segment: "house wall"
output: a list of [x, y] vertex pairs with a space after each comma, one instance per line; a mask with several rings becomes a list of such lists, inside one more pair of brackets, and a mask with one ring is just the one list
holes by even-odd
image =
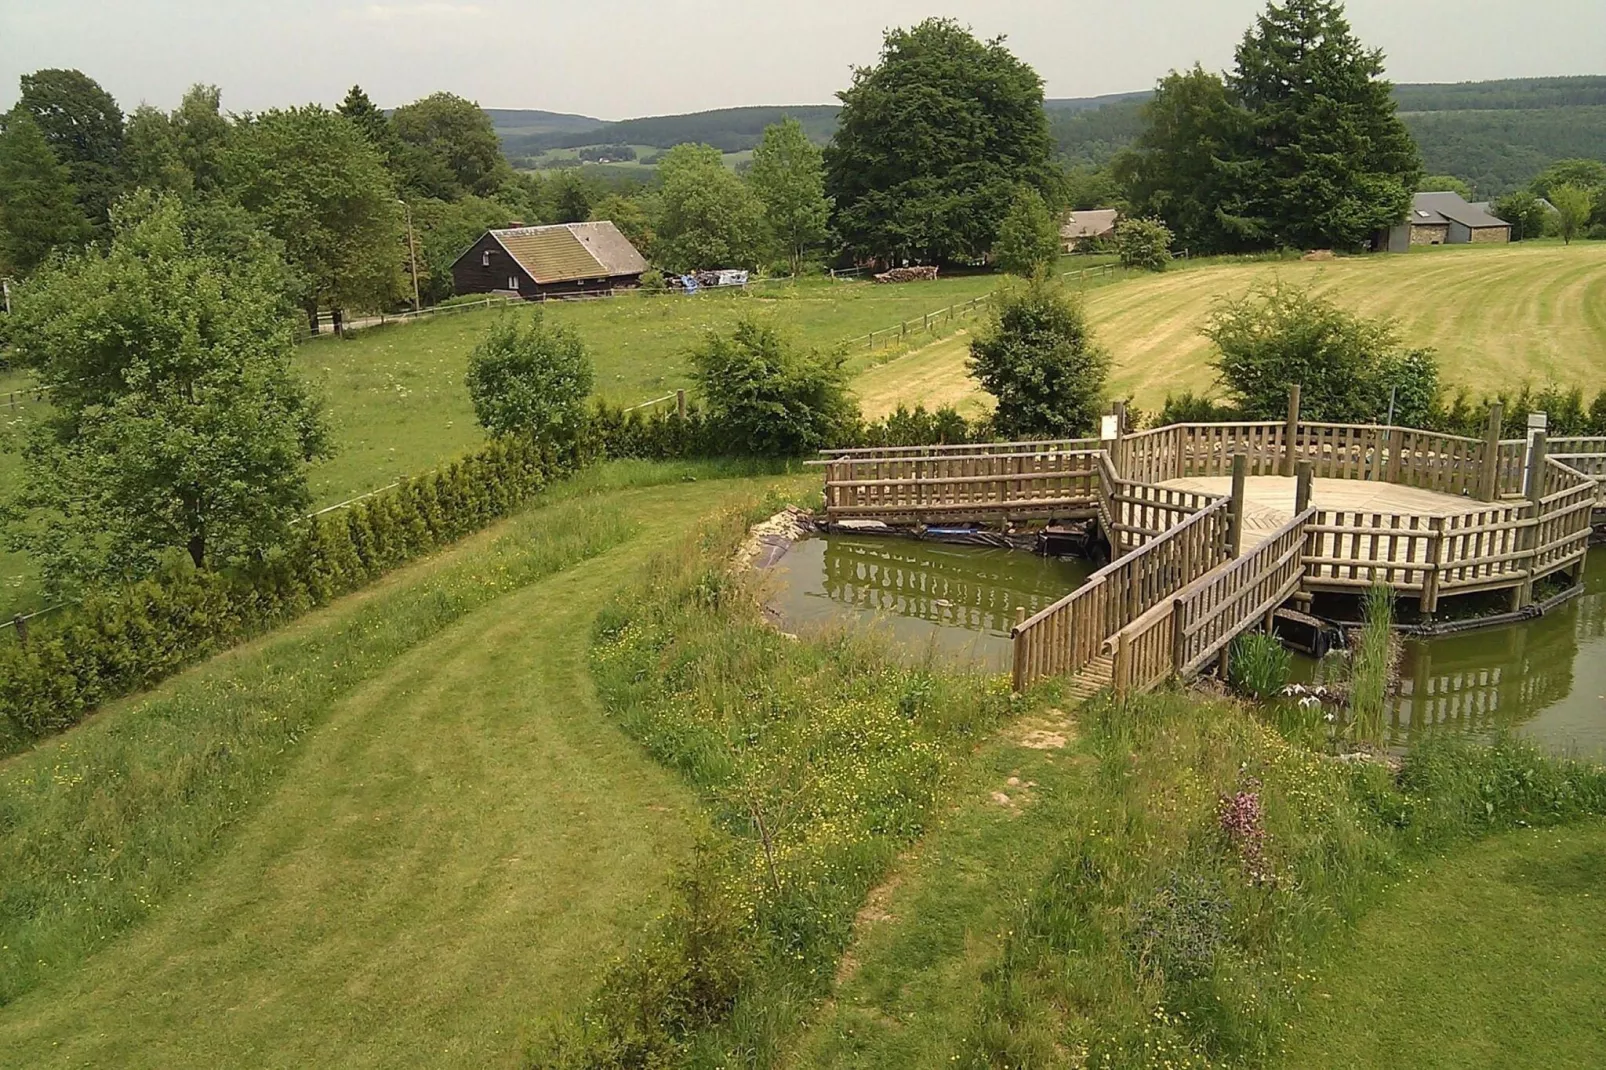
[[[452, 269], [454, 292], [458, 295], [488, 293], [509, 290], [509, 278], [517, 278], [520, 295], [533, 295], [538, 289], [535, 283], [490, 234], [486, 234], [455, 262]], [[485, 253], [489, 253], [489, 265], [485, 264]]]
[[1427, 224], [1423, 225], [1411, 225], [1410, 244], [1417, 245], [1448, 244], [1449, 239], [1449, 226], [1445, 224]]
[[1463, 224], [1452, 220], [1449, 225], [1447, 244], [1466, 244], [1470, 242], [1472, 233], [1471, 229]]
[[1483, 227], [1472, 231], [1471, 238], [1472, 243], [1487, 244], [1503, 244], [1511, 242], [1511, 227]]

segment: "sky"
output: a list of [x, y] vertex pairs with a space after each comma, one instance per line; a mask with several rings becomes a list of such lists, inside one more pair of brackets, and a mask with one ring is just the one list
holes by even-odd
[[[15, 102], [18, 75], [43, 67], [77, 67], [98, 80], [129, 110], [144, 101], [168, 110], [192, 82], [218, 84], [226, 110], [240, 111], [307, 102], [335, 103], [357, 82], [382, 106], [392, 107], [445, 88], [489, 107], [532, 108], [614, 119], [746, 105], [825, 103], [850, 81], [852, 67], [875, 62], [883, 30], [940, 14], [969, 25], [981, 36], [1006, 35], [1013, 50], [1040, 71], [1049, 97], [1079, 97], [1146, 89], [1169, 70], [1194, 64], [1223, 70], [1262, 0], [611, 0], [379, 0], [0, 0], [0, 108]], [[1601, 0], [1349, 0], [1349, 18], [1364, 42], [1387, 51], [1389, 76], [1400, 83], [1606, 73], [1606, 11]]]

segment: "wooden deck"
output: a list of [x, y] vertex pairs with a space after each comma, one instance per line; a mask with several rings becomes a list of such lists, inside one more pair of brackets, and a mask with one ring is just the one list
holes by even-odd
[[[1481, 505], [1465, 497], [1384, 482], [1343, 479], [1317, 479], [1313, 480], [1311, 505], [1328, 513], [1371, 514], [1419, 518], [1425, 530], [1428, 518], [1459, 516]], [[1295, 516], [1296, 479], [1276, 476], [1252, 476], [1246, 479], [1243, 515], [1243, 552], [1249, 552], [1281, 529]], [[1202, 494], [1229, 496], [1232, 488], [1231, 477], [1200, 477], [1164, 481], [1160, 486]]]

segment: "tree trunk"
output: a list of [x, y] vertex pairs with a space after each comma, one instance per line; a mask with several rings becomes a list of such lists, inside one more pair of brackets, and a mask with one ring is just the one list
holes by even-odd
[[195, 568], [200, 569], [204, 567], [205, 559], [205, 542], [204, 535], [197, 533], [190, 537], [187, 548]]
[[320, 326], [318, 316], [318, 309], [315, 301], [305, 307], [311, 333], [315, 335], [320, 332]]

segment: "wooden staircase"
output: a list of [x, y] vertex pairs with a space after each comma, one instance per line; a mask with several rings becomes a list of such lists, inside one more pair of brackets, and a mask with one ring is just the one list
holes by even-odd
[[1070, 700], [1080, 703], [1089, 700], [1096, 694], [1113, 686], [1113, 656], [1105, 654], [1101, 654], [1088, 663], [1082, 670], [1069, 678], [1065, 686], [1065, 693]]

